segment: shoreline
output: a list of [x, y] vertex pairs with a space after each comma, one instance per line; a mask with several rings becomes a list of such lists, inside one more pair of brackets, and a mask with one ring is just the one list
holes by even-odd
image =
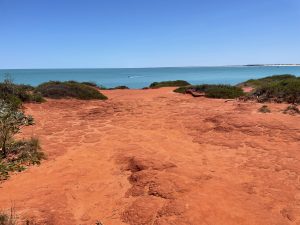
[[300, 65], [300, 64], [247, 64], [249, 65], [244, 65], [242, 66], [251, 67], [299, 67]]

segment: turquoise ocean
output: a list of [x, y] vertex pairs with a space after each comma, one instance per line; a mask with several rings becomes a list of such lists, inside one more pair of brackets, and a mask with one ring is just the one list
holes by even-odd
[[205, 83], [210, 84], [232, 84], [232, 85], [251, 79], [259, 78], [272, 75], [285, 74], [292, 74], [300, 76], [300, 66], [225, 66], [223, 67], [177, 67], [155, 68], [125, 68], [103, 69], [21, 69], [0, 69], [0, 80], [2, 81], [7, 73], [8, 73], [15, 83], [24, 84], [29, 84], [34, 86], [50, 80], [59, 81], [73, 80], [78, 81], [92, 81], [109, 88], [121, 85], [125, 85], [131, 88], [140, 88], [148, 86], [153, 82], [157, 81], [176, 80], [185, 80], [193, 84], [201, 84]]

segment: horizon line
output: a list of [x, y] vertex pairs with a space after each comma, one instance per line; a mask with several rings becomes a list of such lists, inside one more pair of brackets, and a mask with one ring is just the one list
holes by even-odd
[[300, 64], [296, 63], [286, 63], [288, 64], [282, 63], [277, 63], [273, 64], [253, 64], [233, 65], [225, 65], [205, 66], [159, 66], [139, 67], [72, 67], [56, 67], [58, 68], [53, 67], [49, 68], [45, 67], [37, 68], [0, 68], [0, 70], [33, 70], [52, 69], [150, 69], [169, 68], [190, 68], [209, 67], [238, 67], [257, 66], [300, 66]]

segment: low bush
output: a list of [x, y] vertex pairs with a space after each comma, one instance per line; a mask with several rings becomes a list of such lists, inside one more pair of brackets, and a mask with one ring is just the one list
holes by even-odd
[[292, 115], [299, 114], [300, 114], [300, 111], [296, 105], [291, 105], [287, 107], [283, 112], [283, 113]]
[[122, 86], [117, 86], [113, 88], [110, 88], [110, 90], [123, 89], [128, 89], [130, 88], [124, 85], [120, 85]]
[[24, 84], [18, 85], [13, 83], [11, 79], [6, 79], [1, 83], [0, 84], [0, 99], [2, 99], [7, 103], [11, 105], [16, 108], [19, 108], [22, 104], [24, 102], [35, 102], [39, 103], [44, 101], [44, 100], [40, 93], [36, 92], [36, 93], [33, 92], [35, 88], [29, 85], [22, 85]]
[[108, 88], [103, 85], [98, 85], [98, 89], [103, 90], [108, 90]]
[[7, 103], [3, 100], [0, 100], [0, 149], [0, 180], [4, 180], [8, 178], [11, 172], [19, 172], [24, 170], [28, 166], [36, 164], [39, 164], [41, 160], [46, 156], [41, 152], [38, 140], [33, 138], [27, 141], [15, 141], [14, 138], [15, 135], [21, 132], [21, 128], [25, 126], [29, 126], [34, 124], [34, 120], [32, 116], [28, 115], [25, 115], [21, 108], [15, 108], [11, 105]]
[[258, 109], [259, 112], [264, 113], [270, 113], [271, 111], [268, 107], [267, 105], [264, 105]]
[[30, 102], [41, 103], [46, 101], [43, 97], [41, 93], [37, 92], [35, 92], [31, 94], [30, 98]]
[[259, 102], [263, 102], [272, 101], [280, 103], [283, 102], [292, 103], [292, 104], [296, 103], [300, 103], [300, 78], [288, 78], [290, 79], [286, 79], [279, 81], [273, 82], [266, 84], [264, 84], [260, 87], [255, 90], [251, 95], [252, 97], [256, 98]]
[[13, 139], [14, 135], [20, 133], [21, 128], [25, 126], [29, 126], [34, 124], [34, 120], [32, 116], [28, 115], [28, 116], [24, 114], [24, 112], [20, 109], [16, 108], [10, 104], [6, 103], [4, 100], [0, 100], [0, 144], [1, 152], [0, 150], [1, 155], [5, 158], [7, 155], [7, 146]]
[[90, 82], [81, 82], [81, 84], [84, 84], [92, 87], [99, 88], [99, 86], [94, 82], [88, 81]]
[[177, 80], [175, 81], [169, 81], [155, 82], [149, 85], [151, 86], [148, 87], [152, 88], [169, 87], [178, 87], [187, 86], [191, 84], [186, 81], [182, 80]]
[[239, 87], [227, 85], [216, 85], [202, 84], [204, 85], [199, 85], [184, 87], [180, 87], [174, 90], [174, 92], [180, 93], [195, 92], [201, 93], [205, 93], [205, 97], [212, 98], [231, 99], [237, 98], [244, 95], [244, 94], [243, 90]]
[[194, 86], [189, 86], [191, 87], [180, 87], [174, 90], [174, 92], [184, 94], [186, 93], [188, 89], [193, 89]]
[[229, 99], [233, 99], [241, 96], [245, 94], [244, 93], [242, 89], [234, 86], [224, 85], [214, 85], [216, 86], [212, 86], [206, 89], [205, 94], [206, 97], [211, 98], [216, 98]]
[[278, 75], [268, 76], [263, 78], [257, 79], [251, 79], [246, 81], [242, 83], [237, 85], [238, 86], [247, 87], [251, 87], [256, 88], [260, 87], [264, 85], [267, 85], [271, 83], [285, 80], [289, 79], [293, 79], [297, 77], [296, 76], [289, 74], [284, 74], [282, 75]]
[[20, 141], [16, 141], [9, 144], [7, 148], [7, 153], [5, 157], [0, 158], [0, 181], [8, 179], [11, 172], [20, 172], [26, 169], [28, 166], [33, 165], [40, 164], [41, 160], [45, 159], [45, 155], [41, 150], [38, 139], [33, 138], [27, 141], [24, 140]]
[[95, 88], [89, 85], [72, 81], [61, 82], [59, 81], [51, 81], [42, 84], [37, 87], [35, 91], [41, 93], [43, 97], [54, 98], [54, 99], [69, 98], [74, 98], [78, 99], [87, 100], [96, 99], [103, 100], [107, 99], [107, 97], [101, 93]]

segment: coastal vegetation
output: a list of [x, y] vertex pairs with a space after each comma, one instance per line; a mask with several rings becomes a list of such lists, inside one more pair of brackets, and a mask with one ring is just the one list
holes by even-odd
[[151, 83], [149, 87], [152, 88], [170, 87], [178, 87], [187, 86], [191, 84], [186, 81], [182, 80], [178, 80], [174, 81], [169, 81], [155, 82]]
[[1, 156], [0, 163], [0, 182], [9, 178], [10, 173], [19, 172], [23, 171], [24, 170], [28, 167], [32, 165], [39, 165], [41, 162], [41, 160], [45, 159], [45, 155], [41, 150], [38, 139], [33, 138], [29, 140], [13, 141], [8, 144], [6, 152], [6, 157]]
[[296, 77], [296, 76], [289, 74], [285, 74], [281, 75], [277, 75], [269, 76], [263, 78], [257, 79], [251, 79], [246, 81], [242, 83], [237, 85], [238, 86], [243, 87], [247, 87], [258, 88], [271, 83], [283, 81], [289, 79], [295, 79]]
[[44, 153], [40, 151], [39, 141], [33, 138], [27, 141], [23, 140], [14, 140], [14, 136], [20, 132], [22, 127], [27, 126], [33, 125], [34, 121], [32, 117], [25, 115], [21, 108], [16, 108], [14, 104], [7, 103], [3, 100], [0, 100], [0, 145], [1, 149], [0, 154], [0, 181], [8, 178], [10, 172], [19, 172], [24, 170], [28, 166], [32, 165], [39, 164], [44, 157]]
[[58, 99], [65, 98], [74, 98], [84, 100], [89, 100], [94, 99], [103, 100], [107, 99], [107, 97], [101, 93], [99, 91], [97, 87], [90, 85], [92, 84], [81, 83], [74, 81], [67, 81], [63, 82], [59, 81], [51, 81], [43, 83], [36, 87], [35, 92], [40, 93], [41, 93], [43, 97]]
[[295, 105], [291, 105], [287, 107], [283, 112], [285, 114], [295, 115], [296, 114], [300, 114], [300, 112], [299, 108]]
[[[3, 82], [0, 82], [0, 98], [16, 108], [18, 108], [24, 103], [41, 103], [46, 101], [45, 98], [53, 98], [57, 99], [64, 98], [73, 98], [87, 100], [96, 99], [104, 100], [108, 98], [98, 91], [101, 89], [107, 89], [100, 86], [93, 82], [85, 82], [67, 81], [63, 82], [57, 81], [52, 81], [46, 82], [41, 84], [36, 87], [30, 85], [18, 84], [13, 83], [12, 79], [7, 75]], [[119, 86], [118, 89], [123, 89], [127, 86]]]
[[7, 77], [6, 77], [3, 82], [0, 83], [0, 99], [4, 100], [7, 103], [16, 108], [19, 108], [23, 102], [31, 102], [40, 103], [45, 101], [41, 94], [38, 92], [34, 92], [35, 88], [29, 85], [20, 85], [14, 84], [11, 78]]
[[216, 85], [205, 84], [201, 85], [196, 85], [184, 87], [181, 87], [174, 90], [174, 92], [181, 93], [203, 93], [203, 96], [210, 98], [211, 98], [232, 99], [240, 97], [244, 95], [244, 94], [243, 90], [239, 87], [228, 85]]
[[246, 97], [249, 99], [253, 99], [259, 102], [275, 102], [280, 103], [285, 102], [295, 104], [295, 103], [300, 104], [300, 78], [292, 75], [287, 74], [285, 75], [279, 75], [267, 77], [255, 80], [249, 80], [239, 85], [240, 86], [250, 86], [255, 89]]
[[[174, 92], [181, 93], [188, 93], [194, 96], [204, 96], [210, 98], [226, 98], [230, 99], [242, 97], [245, 100], [254, 100], [260, 102], [275, 102], [280, 103], [284, 102], [294, 104], [300, 104], [300, 78], [293, 75], [287, 74], [282, 75], [276, 75], [258, 79], [254, 79], [248, 80], [235, 86], [227, 85], [213, 85], [209, 84], [195, 85], [180, 87], [174, 90]], [[247, 94], [243, 92], [242, 88], [246, 87], [250, 87], [254, 89], [251, 92]]]
[[264, 105], [258, 109], [259, 112], [264, 113], [270, 113], [271, 111], [267, 105]]
[[[81, 82], [81, 84], [86, 84], [84, 85], [90, 86], [95, 88], [99, 88], [99, 85], [98, 87], [97, 83], [90, 81], [86, 82]], [[73, 82], [75, 82], [74, 80]]]
[[108, 89], [111, 90], [123, 89], [128, 89], [130, 88], [124, 85], [120, 85], [122, 86], [117, 86], [113, 88]]
[[300, 78], [295, 78], [293, 79], [288, 79], [276, 82], [272, 82], [268, 84], [263, 85], [255, 90], [252, 95], [253, 96], [257, 98], [259, 102], [273, 101], [279, 103], [283, 102], [292, 103], [300, 103]]

